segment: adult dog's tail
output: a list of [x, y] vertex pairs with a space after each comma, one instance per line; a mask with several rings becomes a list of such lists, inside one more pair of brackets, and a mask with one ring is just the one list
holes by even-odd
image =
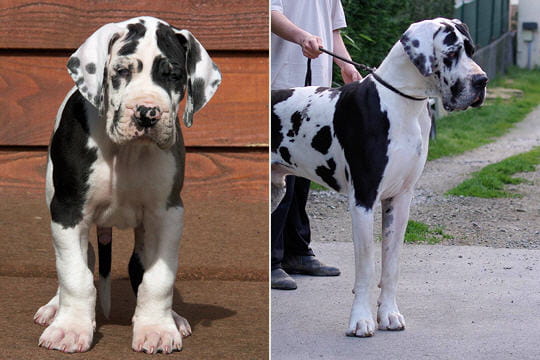
[[111, 281], [110, 277], [111, 267], [112, 243], [112, 228], [105, 228], [97, 227], [97, 228], [99, 263], [99, 289], [98, 293], [101, 307], [105, 317], [109, 318], [111, 306]]

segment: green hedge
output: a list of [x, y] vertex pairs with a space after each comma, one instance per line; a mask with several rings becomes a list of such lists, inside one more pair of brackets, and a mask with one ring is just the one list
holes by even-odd
[[[441, 16], [452, 18], [454, 11], [454, 0], [342, 0], [348, 27], [342, 31], [345, 43], [352, 57], [355, 61], [376, 67], [380, 64], [393, 45], [410, 24], [417, 21]], [[342, 83], [338, 68], [334, 73], [335, 85]]]

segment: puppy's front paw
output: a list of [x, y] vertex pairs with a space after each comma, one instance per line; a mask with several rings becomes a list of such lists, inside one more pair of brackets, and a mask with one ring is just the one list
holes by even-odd
[[61, 319], [56, 318], [44, 331], [39, 340], [39, 346], [49, 349], [53, 349], [68, 353], [80, 352], [84, 352], [89, 350], [92, 343], [93, 335], [93, 325], [92, 321], [88, 319], [86, 320], [80, 318], [70, 319], [65, 318]]
[[374, 335], [375, 329], [375, 324], [372, 318], [366, 318], [364, 319], [360, 319], [353, 321], [349, 324], [349, 328], [346, 334], [347, 336], [366, 337], [370, 337]]
[[144, 324], [139, 321], [134, 324], [132, 348], [136, 351], [154, 354], [158, 352], [166, 353], [170, 353], [174, 351], [178, 351], [182, 349], [182, 336], [171, 316], [170, 321], [160, 321], [155, 324]]
[[189, 323], [186, 319], [179, 315], [174, 311], [172, 311], [172, 315], [177, 328], [183, 337], [187, 337], [191, 335], [192, 331]]
[[377, 318], [380, 330], [396, 331], [400, 331], [405, 329], [405, 321], [403, 316], [398, 310], [397, 306], [388, 307], [381, 305], [379, 308]]
[[58, 308], [58, 304], [51, 304], [49, 303], [45, 305], [40, 307], [34, 316], [33, 321], [34, 319], [34, 323], [44, 326], [46, 326], [50, 325], [53, 321], [57, 312]]

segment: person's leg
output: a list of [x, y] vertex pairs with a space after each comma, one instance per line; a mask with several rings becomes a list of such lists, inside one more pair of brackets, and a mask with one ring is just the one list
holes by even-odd
[[311, 236], [309, 218], [306, 212], [306, 207], [310, 185], [310, 181], [304, 178], [297, 177], [294, 186], [294, 191], [289, 210], [283, 234], [284, 238], [284, 253], [282, 261], [282, 267], [286, 272], [290, 273], [323, 276], [335, 276], [340, 274], [339, 269], [322, 263], [316, 258], [310, 246]]
[[293, 199], [294, 192], [295, 176], [286, 176], [286, 192], [284, 197], [278, 206], [271, 215], [271, 286], [275, 289], [296, 289], [296, 282], [281, 268], [281, 263], [283, 259], [285, 249], [284, 246], [284, 230], [286, 225], [290, 207]]

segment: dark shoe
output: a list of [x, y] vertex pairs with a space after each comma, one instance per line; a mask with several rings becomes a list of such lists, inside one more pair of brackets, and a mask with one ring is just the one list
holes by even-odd
[[282, 261], [282, 267], [287, 273], [292, 274], [300, 274], [316, 276], [336, 276], [340, 275], [340, 270], [336, 267], [326, 265], [322, 263], [314, 256], [292, 256], [288, 257]]
[[291, 290], [295, 290], [297, 287], [297, 285], [293, 278], [286, 273], [283, 269], [279, 268], [271, 271], [271, 289]]

